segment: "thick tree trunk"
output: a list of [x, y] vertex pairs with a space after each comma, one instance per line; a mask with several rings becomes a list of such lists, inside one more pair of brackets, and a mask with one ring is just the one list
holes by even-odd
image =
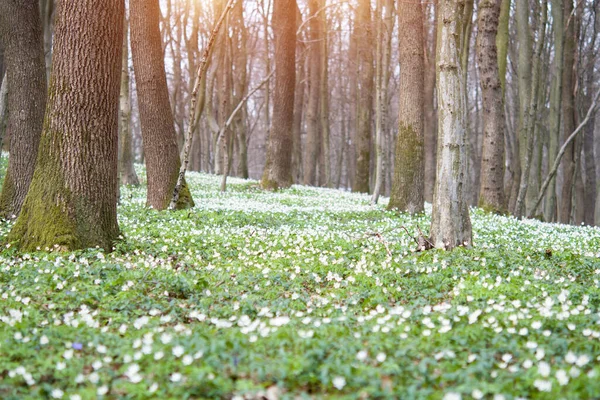
[[505, 122], [502, 87], [498, 65], [498, 56], [496, 40], [502, 0], [483, 0], [479, 3], [478, 18], [477, 56], [477, 62], [482, 93], [483, 115], [483, 144], [481, 164], [481, 180], [479, 206], [488, 210], [501, 213], [506, 211], [506, 204], [504, 194], [504, 130]]
[[293, 141], [293, 125], [295, 78], [296, 18], [296, 0], [275, 0], [273, 13], [275, 40], [275, 49], [276, 77], [274, 93], [274, 103], [272, 123], [269, 138], [267, 154], [267, 161], [260, 186], [267, 189], [276, 189], [289, 186], [293, 183], [291, 170]]
[[128, 22], [125, 17], [124, 24], [123, 47], [121, 71], [120, 106], [120, 122], [119, 171], [121, 184], [126, 185], [139, 185], [139, 180], [135, 171], [133, 163], [132, 144], [132, 135], [130, 123], [131, 117], [130, 93], [129, 86], [130, 82], [129, 71], [128, 30]]
[[81, 0], [77, 2], [63, 2], [59, 4], [55, 35], [52, 72], [46, 114], [34, 176], [21, 212], [9, 236], [9, 241], [16, 241], [21, 251], [34, 251], [40, 249], [72, 250], [97, 246], [110, 250], [119, 233], [116, 211], [117, 186], [118, 108], [124, 5], [122, 0]]
[[[131, 47], [139, 107], [139, 111], [147, 170], [148, 189], [147, 194], [147, 204], [157, 210], [167, 209], [176, 184], [180, 166], [180, 161], [175, 129], [169, 101], [159, 26], [159, 4], [158, 0], [145, 1], [141, 0], [130, 0]], [[176, 208], [180, 209], [192, 207], [194, 202], [188, 189], [184, 182]]]
[[419, 2], [399, 3], [400, 51], [400, 75], [399, 128], [396, 145], [394, 175], [388, 209], [396, 209], [413, 213], [422, 212], [424, 204], [424, 135], [423, 128], [424, 94], [424, 56], [422, 6]]
[[356, 28], [355, 34], [357, 42], [358, 58], [358, 83], [356, 103], [357, 107], [357, 119], [356, 123], [355, 148], [356, 165], [352, 190], [356, 192], [369, 193], [371, 151], [372, 122], [374, 73], [373, 62], [373, 42], [370, 0], [358, 0]]
[[9, 149], [10, 153], [9, 163], [0, 197], [0, 216], [7, 218], [15, 218], [19, 213], [33, 177], [46, 104], [46, 81], [42, 29], [40, 18], [38, 1], [32, 0], [21, 1], [7, 0], [0, 3], [0, 37], [3, 41], [5, 49], [5, 60], [7, 68], [8, 94], [7, 104], [8, 116], [6, 133], [10, 141]]
[[322, 47], [319, 41], [323, 39], [321, 25], [322, 20], [317, 14], [321, 6], [322, 0], [309, 0], [310, 17], [309, 26], [309, 37], [310, 45], [308, 55], [308, 91], [307, 120], [307, 129], [305, 147], [305, 153], [303, 159], [303, 183], [306, 185], [317, 185], [316, 172], [318, 163], [320, 130], [319, 106], [322, 74], [321, 67], [321, 53]]
[[[574, 19], [571, 15], [573, 10], [573, 0], [565, 0], [563, 17], [566, 24], [564, 36], [564, 65], [562, 83], [563, 83], [562, 96], [562, 125], [561, 140], [563, 143], [566, 139], [575, 128], [575, 105], [574, 92], [576, 80], [574, 76], [576, 44], [575, 29], [575, 23]], [[572, 196], [572, 191], [575, 168], [575, 149], [574, 142], [567, 147], [562, 164], [562, 174], [563, 178], [559, 210], [559, 222], [567, 224], [571, 222]]]
[[460, 57], [463, 40], [463, 14], [465, 3], [460, 0], [440, 0], [438, 4], [439, 10], [438, 18], [437, 67], [439, 135], [438, 140], [437, 177], [434, 193], [431, 230], [431, 241], [435, 247], [449, 249], [459, 246], [469, 246], [472, 242], [472, 234], [467, 199], [468, 191], [466, 187], [467, 181], [466, 108], [466, 94]]

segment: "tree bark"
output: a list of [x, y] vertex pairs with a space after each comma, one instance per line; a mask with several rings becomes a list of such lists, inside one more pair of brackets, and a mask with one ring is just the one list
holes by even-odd
[[373, 62], [373, 42], [370, 0], [360, 0], [357, 7], [356, 35], [358, 55], [357, 59], [358, 65], [357, 110], [357, 114], [355, 142], [356, 164], [352, 192], [369, 193], [369, 188], [371, 149], [371, 138], [372, 122], [374, 73]]
[[321, 19], [322, 36], [320, 44], [321, 46], [321, 66], [320, 97], [319, 102], [320, 108], [319, 113], [320, 121], [321, 143], [322, 147], [320, 153], [323, 167], [320, 172], [322, 186], [327, 187], [331, 187], [332, 180], [331, 175], [331, 153], [330, 149], [331, 145], [330, 141], [329, 104], [328, 63], [329, 59], [328, 48], [328, 39], [327, 12], [323, 10], [320, 17]]
[[[168, 207], [177, 181], [180, 165], [179, 153], [167, 86], [159, 25], [159, 4], [158, 0], [145, 1], [141, 0], [130, 0], [131, 47], [139, 106], [139, 111], [147, 170], [147, 205], [158, 210], [163, 210]], [[175, 208], [180, 209], [192, 207], [194, 202], [185, 182]]]
[[43, 122], [46, 103], [46, 81], [42, 29], [39, 11], [39, 2], [34, 0], [19, 1], [7, 0], [0, 3], [0, 37], [4, 42], [8, 89], [7, 107], [8, 114], [6, 133], [10, 141], [9, 148], [10, 154], [8, 167], [0, 196], [0, 216], [7, 218], [16, 218], [20, 211], [30, 185], [33, 176]]
[[122, 0], [81, 0], [77, 2], [60, 1], [54, 39], [53, 65], [46, 114], [34, 176], [20, 215], [9, 235], [9, 241], [15, 241], [23, 252], [41, 249], [71, 250], [99, 246], [109, 251], [119, 234], [116, 210], [117, 192], [118, 105], [124, 5]]
[[139, 185], [139, 180], [135, 171], [133, 163], [132, 144], [132, 135], [130, 123], [131, 117], [130, 91], [129, 89], [130, 79], [129, 75], [128, 26], [128, 22], [126, 18], [124, 20], [124, 28], [122, 58], [121, 72], [120, 101], [120, 122], [119, 171], [121, 184], [126, 185]]
[[[571, 15], [573, 10], [573, 0], [565, 0], [563, 19], [566, 24], [564, 34], [564, 59], [562, 84], [562, 127], [561, 138], [563, 143], [575, 128], [575, 103], [574, 99], [575, 81], [574, 76], [576, 43], [575, 30], [575, 23], [574, 19]], [[559, 222], [567, 224], [571, 222], [572, 196], [572, 191], [575, 168], [575, 148], [574, 144], [570, 144], [566, 149], [562, 166], [562, 174], [563, 178], [559, 210]]]
[[[584, 223], [591, 226], [595, 224], [595, 205], [597, 194], [596, 186], [597, 182], [596, 173], [596, 162], [594, 154], [594, 148], [595, 144], [594, 135], [596, 119], [593, 114], [591, 120], [584, 133], [584, 146], [585, 178], [584, 209], [585, 210]], [[586, 105], [590, 104], [596, 75], [594, 72], [594, 68], [596, 61], [596, 55], [594, 51], [596, 45], [598, 29], [598, 8], [600, 2], [596, 2], [596, 7], [592, 10], [593, 14], [593, 34], [587, 55], [587, 64], [586, 71], [587, 75], [586, 84]]]
[[502, 213], [506, 211], [506, 204], [504, 194], [504, 132], [505, 120], [502, 87], [498, 64], [498, 54], [496, 41], [502, 0], [482, 0], [479, 5], [477, 48], [477, 62], [482, 93], [483, 117], [483, 145], [481, 163], [481, 181], [479, 203], [479, 207], [495, 212]]
[[[425, 161], [425, 174], [424, 179], [425, 183], [424, 198], [427, 202], [432, 202], [433, 198], [433, 188], [435, 184], [436, 176], [436, 163], [437, 121], [435, 100], [436, 66], [437, 18], [436, 18], [438, 7], [436, 3], [432, 2], [431, 6], [433, 9], [434, 18], [433, 31], [431, 35], [431, 45], [427, 47], [425, 62], [424, 103], [424, 139], [425, 153], [424, 157]], [[428, 32], [431, 24], [429, 19], [423, 18], [423, 30]]]
[[466, 107], [466, 95], [460, 56], [464, 42], [463, 17], [465, 2], [461, 0], [441, 0], [438, 2], [439, 12], [438, 20], [437, 65], [439, 133], [438, 142], [437, 177], [434, 193], [431, 230], [431, 241], [436, 248], [452, 249], [457, 246], [469, 246], [472, 242], [472, 233], [467, 200], [468, 191], [466, 187], [467, 182]]
[[423, 19], [422, 5], [416, 1], [408, 3], [400, 3], [399, 7], [400, 47], [400, 75], [399, 128], [396, 145], [394, 175], [388, 209], [395, 209], [415, 213], [423, 211], [424, 201], [424, 137], [423, 126], [424, 104], [424, 62]]
[[317, 185], [316, 172], [318, 163], [320, 130], [319, 106], [322, 74], [321, 53], [322, 47], [319, 41], [323, 39], [322, 35], [321, 18], [316, 14], [319, 12], [322, 0], [309, 0], [310, 17], [309, 26], [309, 38], [310, 44], [308, 56], [308, 91], [307, 120], [307, 127], [305, 147], [305, 153], [303, 159], [303, 183], [306, 185]]
[[267, 161], [261, 182], [261, 186], [266, 189], [275, 190], [279, 188], [289, 187], [293, 183], [291, 170], [293, 141], [293, 121], [295, 90], [295, 82], [296, 14], [296, 0], [274, 0], [273, 23], [275, 38], [275, 82], [273, 115], [269, 138], [267, 154]]

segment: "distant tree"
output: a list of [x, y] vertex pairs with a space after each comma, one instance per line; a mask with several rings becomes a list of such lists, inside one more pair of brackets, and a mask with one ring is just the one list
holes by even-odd
[[411, 213], [422, 212], [424, 205], [424, 128], [423, 124], [424, 108], [424, 55], [423, 16], [422, 7], [419, 2], [403, 2], [399, 6], [400, 48], [400, 79], [399, 126], [396, 144], [394, 175], [388, 209], [395, 209]]
[[275, 77], [274, 100], [272, 123], [268, 141], [267, 160], [261, 182], [262, 188], [273, 189], [290, 186], [292, 182], [293, 120], [295, 90], [295, 79], [296, 71], [295, 60], [296, 38], [296, 0], [275, 0], [273, 14], [275, 41]]
[[438, 0], [438, 8], [437, 77], [438, 99], [438, 127], [437, 162], [437, 177], [434, 191], [431, 230], [431, 241], [436, 248], [452, 249], [457, 246], [470, 245], [472, 241], [472, 232], [468, 206], [467, 169], [466, 122], [467, 109], [465, 87], [460, 55], [464, 49], [460, 47], [466, 45], [464, 39], [464, 12], [465, 2], [460, 0]]
[[7, 70], [8, 94], [8, 107], [7, 134], [10, 140], [9, 149], [10, 153], [9, 164], [0, 196], [0, 215], [5, 218], [15, 218], [19, 213], [33, 176], [43, 122], [46, 100], [46, 81], [42, 30], [38, 0], [7, 0], [0, 2], [0, 37], [4, 45]]
[[118, 110], [124, 2], [120, 0], [82, 0], [75, 2], [65, 1], [59, 3], [54, 40], [53, 65], [44, 125], [34, 175], [21, 212], [7, 239], [18, 243], [19, 248], [24, 251], [57, 247], [61, 250], [71, 250], [98, 246], [110, 250], [119, 233], [116, 213], [117, 187]]
[[[160, 9], [158, 0], [130, 0], [131, 47], [138, 100], [139, 113], [147, 172], [147, 204], [157, 210], [166, 209], [169, 205], [177, 180], [181, 163], [167, 85], [159, 24]], [[180, 209], [192, 207], [194, 203], [185, 182], [180, 192], [178, 203], [175, 208]]]
[[499, 72], [497, 44], [496, 43], [502, 0], [482, 0], [479, 4], [478, 15], [477, 64], [479, 69], [480, 83], [482, 91], [483, 119], [483, 146], [481, 162], [481, 180], [479, 202], [479, 206], [490, 211], [501, 212], [507, 211], [504, 193], [504, 131], [505, 121], [502, 86]]
[[119, 166], [120, 182], [124, 185], [139, 185], [139, 181], [133, 165], [132, 142], [132, 135], [130, 123], [131, 115], [130, 90], [129, 89], [130, 82], [129, 69], [129, 53], [128, 48], [129, 44], [128, 37], [128, 22], [125, 17], [124, 22], [123, 49], [120, 96], [120, 129]]

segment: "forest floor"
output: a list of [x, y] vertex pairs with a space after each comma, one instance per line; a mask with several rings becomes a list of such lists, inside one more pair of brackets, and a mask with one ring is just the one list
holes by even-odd
[[[369, 196], [331, 190], [296, 186], [276, 193], [260, 191], [254, 182], [230, 178], [227, 194], [218, 193], [219, 177], [190, 172], [188, 180], [197, 206], [188, 211], [156, 212], [145, 208], [145, 188], [122, 188], [119, 216], [123, 237], [112, 254], [93, 249], [79, 252], [21, 254], [6, 246], [0, 254], [0, 399], [90, 399], [279, 398], [377, 398], [426, 399], [600, 398], [600, 229], [547, 224], [488, 214], [473, 208], [474, 247], [447, 252], [438, 250], [416, 253], [414, 240], [404, 231], [429, 230], [429, 214], [412, 217], [385, 211], [386, 198], [378, 207], [369, 205]], [[0, 238], [5, 238], [11, 224], [0, 224]]]

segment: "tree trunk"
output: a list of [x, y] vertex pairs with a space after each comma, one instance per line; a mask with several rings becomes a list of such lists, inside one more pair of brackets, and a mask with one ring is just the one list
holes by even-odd
[[[424, 101], [424, 122], [425, 169], [424, 182], [425, 180], [424, 199], [429, 202], [432, 202], [433, 196], [433, 188], [435, 184], [436, 162], [437, 124], [435, 98], [436, 57], [437, 27], [436, 18], [438, 7], [436, 3], [432, 2], [431, 6], [433, 9], [434, 18], [433, 31], [431, 35], [431, 45], [427, 46], [425, 62]], [[423, 30], [428, 32], [431, 24], [429, 18], [423, 18]]]
[[358, 57], [357, 58], [358, 65], [357, 110], [356, 132], [355, 139], [356, 166], [352, 191], [365, 193], [369, 193], [370, 162], [373, 98], [374, 73], [373, 62], [373, 42], [370, 0], [359, 0], [356, 13], [357, 17], [355, 34], [357, 42]]
[[30, 185], [33, 176], [43, 122], [46, 103], [46, 81], [42, 29], [40, 18], [38, 1], [31, 0], [21, 1], [6, 0], [0, 3], [0, 37], [3, 41], [5, 49], [5, 61], [7, 69], [8, 94], [7, 103], [8, 118], [5, 132], [10, 139], [9, 149], [10, 154], [8, 167], [0, 196], [0, 215], [4, 218], [16, 218], [20, 211]]
[[321, 141], [322, 146], [320, 153], [323, 167], [320, 174], [323, 187], [331, 187], [332, 180], [331, 175], [331, 162], [329, 114], [329, 96], [328, 73], [328, 38], [327, 13], [323, 10], [320, 17], [321, 18], [322, 36], [320, 44], [321, 46], [321, 73], [322, 73], [320, 85], [320, 110], [319, 114], [320, 119]]
[[504, 130], [505, 122], [502, 87], [498, 65], [498, 56], [496, 40], [500, 16], [500, 12], [502, 0], [483, 0], [479, 3], [478, 18], [477, 56], [477, 62], [482, 93], [483, 115], [483, 146], [481, 164], [481, 179], [479, 207], [492, 211], [501, 213], [506, 211], [503, 180], [504, 176]]
[[[563, 17], [566, 24], [564, 35], [564, 65], [562, 83], [563, 83], [562, 98], [562, 116], [563, 120], [562, 125], [561, 141], [565, 141], [566, 139], [575, 128], [575, 105], [574, 97], [575, 81], [574, 76], [576, 43], [575, 30], [575, 22], [571, 14], [573, 10], [573, 0], [565, 0]], [[571, 222], [572, 191], [575, 168], [575, 147], [573, 143], [567, 147], [564, 157], [562, 167], [562, 174], [563, 178], [559, 211], [559, 222], [567, 224]]]
[[307, 117], [307, 129], [305, 147], [305, 153], [303, 159], [303, 183], [306, 185], [316, 185], [316, 175], [319, 146], [320, 129], [319, 106], [322, 73], [321, 70], [321, 53], [322, 47], [319, 41], [323, 39], [321, 25], [322, 20], [317, 14], [321, 5], [321, 0], [309, 0], [310, 17], [309, 26], [309, 38], [310, 44], [308, 56], [308, 94]]
[[81, 0], [77, 2], [60, 2], [55, 32], [52, 75], [44, 126], [34, 176], [20, 215], [9, 235], [9, 241], [16, 241], [23, 252], [41, 249], [71, 250], [99, 246], [109, 251], [119, 234], [116, 210], [117, 192], [118, 105], [124, 5], [122, 0]]
[[129, 86], [130, 80], [129, 76], [128, 25], [126, 17], [124, 23], [123, 47], [121, 71], [120, 106], [120, 131], [119, 162], [120, 182], [124, 185], [139, 185], [139, 180], [135, 171], [133, 163], [132, 144], [132, 134], [130, 125], [131, 115], [130, 93]]
[[293, 139], [293, 125], [295, 78], [296, 18], [296, 0], [275, 0], [273, 14], [273, 24], [275, 36], [275, 49], [276, 77], [274, 93], [274, 103], [272, 125], [270, 131], [267, 154], [267, 161], [260, 186], [267, 189], [276, 189], [289, 186], [293, 183], [291, 170]]
[[[180, 166], [180, 161], [175, 129], [169, 101], [159, 26], [159, 4], [158, 0], [145, 1], [141, 0], [130, 0], [131, 46], [139, 107], [139, 111], [147, 170], [147, 205], [161, 211], [167, 208], [171, 199], [176, 184]], [[194, 203], [186, 184], [184, 183], [176, 208], [180, 209], [192, 207]]]
[[395, 209], [415, 213], [423, 211], [424, 201], [424, 134], [423, 129], [424, 95], [424, 56], [423, 33], [423, 15], [421, 3], [416, 2], [399, 4], [400, 51], [400, 72], [399, 129], [396, 144], [394, 175], [388, 209]]
[[[584, 207], [585, 212], [584, 219], [584, 223], [591, 226], [595, 224], [595, 205], [597, 193], [596, 188], [597, 181], [596, 174], [596, 163], [594, 153], [595, 142], [594, 137], [595, 125], [596, 119], [594, 114], [584, 133], [584, 144], [585, 180]], [[589, 47], [586, 70], [587, 76], [586, 88], [587, 92], [585, 104], [589, 107], [593, 94], [593, 89], [596, 76], [594, 72], [594, 68], [596, 60], [595, 50], [598, 26], [598, 6], [600, 2], [596, 2], [596, 8], [593, 9], [593, 35]]]
[[5, 72], [2, 76], [2, 80], [0, 83], [0, 151], [2, 148], [6, 130], [6, 122], [8, 111], [7, 113], [8, 103], [8, 82], [7, 75]]
[[465, 3], [460, 0], [441, 0], [438, 2], [439, 12], [438, 20], [437, 65], [439, 135], [438, 140], [437, 177], [434, 193], [431, 230], [431, 241], [435, 247], [449, 249], [459, 246], [469, 246], [472, 242], [472, 234], [467, 199], [468, 191], [466, 187], [467, 181], [466, 108], [466, 95], [460, 56], [462, 50], [460, 46], [464, 44], [463, 31], [463, 14]]
[[[292, 172], [294, 182], [299, 184], [302, 180], [302, 163], [303, 159], [302, 154], [302, 143], [301, 138], [302, 134], [303, 118], [305, 95], [305, 69], [304, 45], [303, 47], [297, 42], [298, 47], [296, 51], [298, 57], [294, 105], [293, 138]], [[297, 19], [297, 23], [302, 20]]]

